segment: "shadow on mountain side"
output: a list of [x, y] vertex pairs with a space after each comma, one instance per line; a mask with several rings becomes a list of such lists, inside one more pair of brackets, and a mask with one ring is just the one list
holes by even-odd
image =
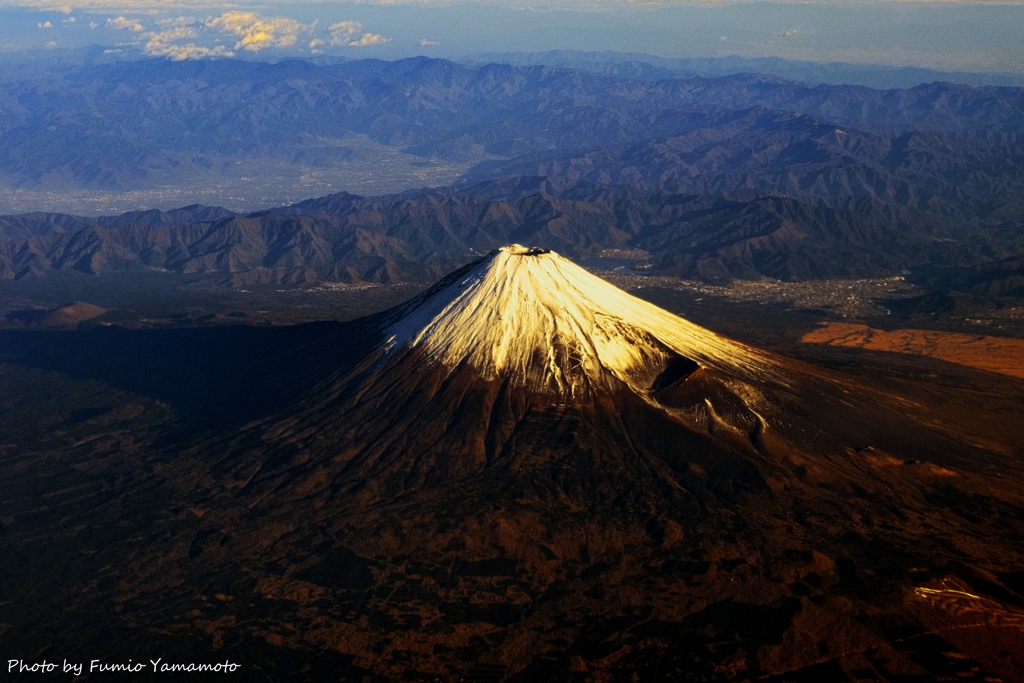
[[364, 341], [347, 323], [322, 322], [283, 327], [227, 326], [187, 329], [129, 330], [113, 326], [73, 331], [0, 331], [0, 348], [4, 349], [7, 362], [64, 373], [76, 379], [92, 379], [168, 404], [187, 425], [198, 429], [215, 428], [259, 418], [297, 398], [333, 372], [342, 370], [365, 354]]

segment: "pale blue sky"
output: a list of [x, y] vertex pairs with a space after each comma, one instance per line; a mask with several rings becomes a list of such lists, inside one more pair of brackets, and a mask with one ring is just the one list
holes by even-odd
[[809, 2], [626, 3], [609, 0], [587, 3], [561, 1], [532, 6], [500, 0], [485, 2], [355, 3], [315, 2], [229, 5], [165, 0], [87, 0], [88, 5], [29, 0], [39, 6], [30, 7], [0, 0], [0, 50], [73, 48], [93, 44], [179, 57], [214, 53], [274, 59], [284, 55], [334, 54], [355, 57], [397, 58], [419, 54], [453, 57], [488, 51], [534, 51], [558, 49], [637, 51], [672, 57], [741, 55], [747, 57], [776, 56], [793, 59], [925, 66], [945, 70], [1024, 71], [1024, 4], [983, 3]]

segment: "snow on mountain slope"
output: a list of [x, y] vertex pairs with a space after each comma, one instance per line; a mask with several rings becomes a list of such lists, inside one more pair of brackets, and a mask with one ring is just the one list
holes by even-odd
[[626, 385], [641, 394], [655, 387], [666, 372], [678, 378], [703, 366], [742, 376], [780, 375], [780, 369], [760, 351], [718, 335], [626, 293], [550, 250], [511, 245], [497, 250], [449, 276], [399, 310], [388, 322], [386, 348], [393, 353], [405, 348], [422, 350], [430, 358], [451, 369], [469, 364], [485, 379], [503, 378], [534, 390], [551, 390], [575, 396], [590, 389]]

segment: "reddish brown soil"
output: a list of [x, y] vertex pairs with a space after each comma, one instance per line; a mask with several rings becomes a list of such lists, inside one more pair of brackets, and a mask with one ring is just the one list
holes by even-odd
[[928, 356], [1013, 377], [1024, 378], [1024, 340], [998, 337], [934, 331], [909, 329], [888, 332], [861, 324], [830, 322], [803, 336], [801, 341], [807, 343], [822, 343], [832, 345]]

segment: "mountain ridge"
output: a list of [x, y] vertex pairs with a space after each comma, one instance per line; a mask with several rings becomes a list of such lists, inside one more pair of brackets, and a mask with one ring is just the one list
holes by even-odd
[[493, 64], [477, 68], [423, 57], [391, 62], [368, 60], [321, 66], [299, 61], [270, 64], [229, 60], [179, 62], [148, 60], [91, 66], [40, 81], [8, 75], [0, 103], [0, 152], [5, 156], [4, 177], [11, 187], [141, 188], [229, 172], [236, 162], [254, 159], [278, 160], [287, 166], [305, 163], [302, 155], [333, 168], [358, 152], [346, 144], [346, 135], [360, 134], [414, 156], [478, 160], [483, 153], [507, 157], [544, 150], [584, 148], [645, 139], [647, 122], [660, 111], [703, 112], [760, 105], [896, 135], [913, 130], [964, 131], [985, 128], [1019, 131], [1024, 123], [1024, 90], [936, 83], [905, 90], [876, 91], [862, 86], [809, 86], [772, 77], [744, 75], [646, 82], [541, 66], [519, 67]]
[[[606, 249], [638, 248], [648, 253], [649, 272], [715, 281], [766, 276], [782, 280], [833, 277], [872, 277], [898, 274], [912, 267], [970, 265], [1023, 252], [1024, 244], [1008, 225], [966, 227], [961, 221], [924, 214], [868, 198], [851, 199], [837, 207], [757, 193], [697, 195], [644, 194], [593, 183], [535, 176], [370, 198], [344, 193], [245, 215], [203, 206], [175, 214], [146, 214], [140, 225], [136, 214], [96, 219], [47, 214], [0, 217], [0, 273], [5, 279], [43, 276], [52, 270], [70, 269], [93, 274], [114, 270], [162, 270], [190, 274], [248, 274], [263, 281], [295, 281], [295, 269], [303, 269], [303, 277], [345, 281], [430, 282], [469, 258], [514, 240], [529, 241], [579, 260], [598, 256]], [[181, 215], [182, 223], [165, 223], [171, 215]]]
[[518, 65], [541, 64], [646, 80], [700, 76], [711, 76], [735, 73], [763, 73], [811, 84], [856, 84], [879, 89], [906, 88], [938, 81], [978, 85], [998, 85], [1016, 87], [1024, 86], [1024, 76], [1018, 73], [951, 72], [915, 67], [830, 62], [826, 63], [783, 59], [775, 57], [747, 58], [736, 56], [693, 58], [667, 58], [645, 53], [601, 52], [563, 49], [537, 52], [484, 53], [478, 60]]

